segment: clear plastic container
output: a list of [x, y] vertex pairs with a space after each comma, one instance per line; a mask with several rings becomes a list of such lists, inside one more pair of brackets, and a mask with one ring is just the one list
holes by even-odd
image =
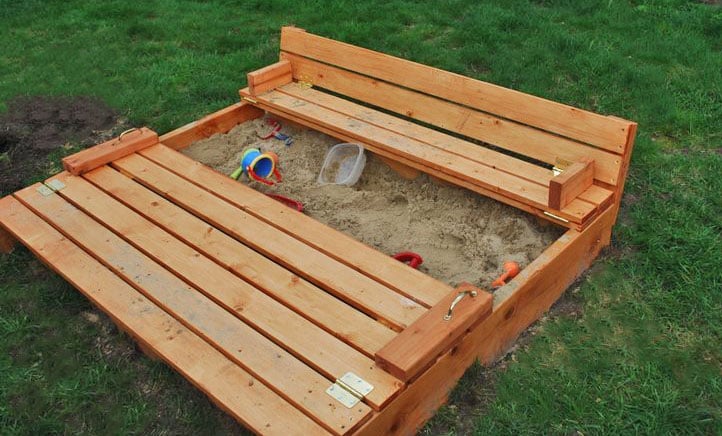
[[364, 153], [364, 149], [361, 145], [350, 143], [342, 143], [334, 146], [329, 150], [326, 156], [318, 178], [318, 183], [322, 185], [330, 184], [334, 184], [350, 186], [356, 183], [360, 177], [366, 162], [366, 157]]

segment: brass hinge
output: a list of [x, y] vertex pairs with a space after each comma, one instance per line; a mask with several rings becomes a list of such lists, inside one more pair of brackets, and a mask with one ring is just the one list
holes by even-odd
[[48, 196], [52, 194], [65, 188], [66, 186], [64, 183], [56, 179], [54, 179], [38, 187], [37, 191], [44, 196]]
[[304, 89], [309, 89], [313, 87], [313, 85], [311, 82], [307, 81], [299, 81], [297, 82], [298, 86], [299, 86]]
[[548, 216], [552, 218], [556, 219], [565, 223], [569, 223], [569, 220], [566, 219], [551, 213], [546, 211], [543, 212], [543, 214]]
[[373, 390], [373, 386], [352, 372], [347, 372], [345, 375], [335, 381], [325, 392], [348, 408], [352, 408], [357, 404], [369, 393]]
[[558, 157], [555, 160], [555, 164], [552, 168], [552, 171], [554, 176], [558, 176], [560, 174], [568, 167], [573, 163], [569, 161]]
[[243, 100], [247, 101], [253, 104], [257, 104], [258, 102], [254, 98], [247, 96], [243, 96]]

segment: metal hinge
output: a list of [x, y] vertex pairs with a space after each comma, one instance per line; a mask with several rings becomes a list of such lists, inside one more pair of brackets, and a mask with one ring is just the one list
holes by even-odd
[[299, 81], [298, 80], [297, 85], [304, 89], [309, 89], [313, 87], [313, 85], [311, 82], [307, 81]]
[[569, 161], [558, 157], [555, 160], [555, 164], [552, 168], [552, 171], [554, 176], [558, 176], [560, 174], [568, 167], [573, 163]]
[[247, 96], [243, 96], [243, 100], [247, 101], [251, 103], [255, 104], [259, 103], [254, 98]]
[[326, 390], [326, 393], [341, 403], [348, 408], [352, 408], [357, 404], [369, 393], [373, 390], [373, 386], [352, 372], [348, 372], [339, 379]]
[[54, 179], [38, 187], [37, 191], [44, 196], [48, 196], [52, 194], [65, 188], [66, 186], [64, 183], [56, 179]]
[[551, 213], [546, 211], [543, 212], [543, 214], [548, 216], [552, 218], [556, 219], [565, 223], [569, 223], [569, 220], [566, 219]]

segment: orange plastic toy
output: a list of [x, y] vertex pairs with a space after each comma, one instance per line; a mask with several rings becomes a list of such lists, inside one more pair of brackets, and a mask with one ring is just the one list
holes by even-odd
[[497, 288], [505, 285], [507, 280], [510, 280], [516, 276], [520, 272], [520, 268], [518, 263], [511, 261], [503, 263], [504, 273], [500, 275], [497, 279], [492, 282], [491, 287], [493, 288]]

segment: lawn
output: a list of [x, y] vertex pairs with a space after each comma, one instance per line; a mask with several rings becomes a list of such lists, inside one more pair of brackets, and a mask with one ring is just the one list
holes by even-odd
[[[16, 96], [97, 96], [133, 124], [164, 132], [236, 101], [246, 73], [276, 60], [280, 25], [293, 24], [317, 33], [580, 107], [637, 121], [639, 130], [622, 209], [610, 246], [589, 273], [569, 289], [561, 304], [534, 326], [516, 349], [490, 370], [472, 366], [451, 396], [451, 400], [422, 431], [429, 434], [515, 434], [722, 433], [722, 53], [722, 7], [707, 1], [437, 1], [335, 2], [267, 1], [19, 1], [0, 0], [0, 113]], [[145, 357], [76, 291], [40, 264], [23, 248], [0, 258], [0, 427], [2, 434], [91, 433], [233, 434], [244, 431], [173, 371]], [[45, 177], [67, 148], [50, 152], [42, 169], [26, 176], [28, 182]]]

